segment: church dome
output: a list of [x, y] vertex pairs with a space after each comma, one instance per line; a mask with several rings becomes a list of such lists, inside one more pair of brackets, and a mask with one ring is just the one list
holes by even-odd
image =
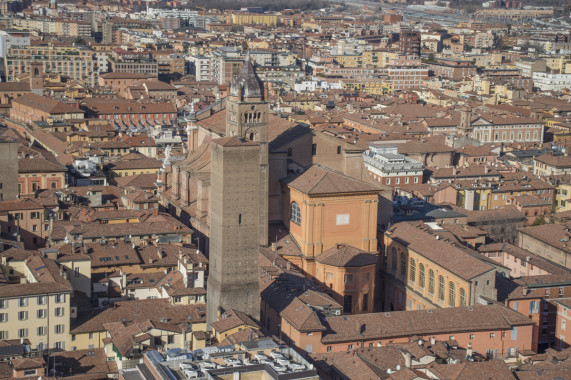
[[240, 99], [249, 98], [264, 98], [264, 86], [262, 82], [255, 72], [254, 68], [248, 55], [238, 75], [233, 79], [230, 90], [230, 96], [239, 97]]

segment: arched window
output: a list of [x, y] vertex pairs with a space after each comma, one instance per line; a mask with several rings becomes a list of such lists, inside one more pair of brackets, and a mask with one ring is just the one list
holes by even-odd
[[425, 268], [423, 264], [419, 264], [419, 286], [422, 288], [426, 287], [425, 286]]
[[254, 141], [254, 133], [250, 133], [249, 138], [251, 141]]
[[396, 249], [393, 247], [391, 250], [391, 266], [392, 270], [396, 272], [397, 268], [397, 256]]
[[301, 222], [301, 217], [299, 205], [294, 200], [291, 205], [291, 221], [292, 221], [297, 224], [300, 224]]
[[454, 307], [455, 307], [455, 299], [456, 295], [455, 286], [453, 282], [451, 280], [449, 283], [449, 306]]
[[401, 275], [406, 275], [407, 263], [407, 257], [406, 253], [402, 252], [400, 257], [401, 265], [400, 271]]
[[465, 288], [460, 288], [459, 292], [460, 296], [460, 306], [467, 306], [466, 297], [466, 293], [464, 289]]
[[429, 287], [428, 291], [430, 294], [434, 294], [435, 290], [435, 281], [434, 272], [433, 270], [429, 270]]
[[414, 259], [410, 258], [409, 278], [410, 280], [410, 281], [414, 282], [416, 279], [416, 263]]
[[444, 300], [445, 291], [444, 288], [445, 284], [443, 275], [439, 275], [438, 281], [439, 279], [438, 298], [440, 300]]

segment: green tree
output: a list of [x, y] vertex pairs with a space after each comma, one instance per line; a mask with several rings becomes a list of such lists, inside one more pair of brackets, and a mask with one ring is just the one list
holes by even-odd
[[539, 215], [535, 220], [532, 225], [535, 226], [537, 226], [547, 224], [547, 223], [544, 216], [543, 215]]

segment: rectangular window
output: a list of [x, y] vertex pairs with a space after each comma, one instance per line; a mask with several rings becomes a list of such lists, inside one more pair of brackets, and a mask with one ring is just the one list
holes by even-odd
[[64, 326], [63, 324], [59, 324], [54, 326], [54, 332], [58, 334], [60, 334], [64, 332]]
[[26, 328], [22, 328], [24, 329], [19, 329], [18, 332], [18, 337], [21, 338], [26, 338], [28, 335], [28, 329]]
[[47, 301], [47, 297], [45, 296], [38, 296], [37, 299], [37, 305], [45, 305]]
[[46, 318], [47, 314], [47, 310], [45, 309], [41, 309], [37, 310], [37, 318], [40, 319]]
[[6, 330], [2, 331], [0, 331], [0, 339], [8, 339], [9, 335], [8, 336], [8, 331]]
[[476, 339], [475, 338], [475, 334], [470, 334], [470, 340]]
[[65, 301], [65, 294], [57, 294], [55, 297], [55, 302], [58, 303], [64, 303]]
[[314, 157], [317, 153], [317, 144], [312, 144], [312, 154]]
[[27, 307], [28, 305], [28, 299], [26, 298], [19, 298], [19, 307]]
[[362, 300], [362, 308], [363, 312], [367, 312], [368, 311], [368, 307], [369, 299], [368, 293], [364, 294], [363, 293]]
[[352, 296], [350, 295], [345, 295], [344, 298], [344, 313], [352, 313]]
[[537, 314], [539, 310], [539, 302], [537, 301], [530, 301], [529, 306], [529, 314]]
[[8, 313], [0, 313], [0, 322], [2, 322], [3, 323], [8, 321]]
[[566, 327], [566, 322], [565, 320], [561, 320], [561, 331], [565, 331]]
[[334, 274], [331, 272], [326, 272], [325, 277], [327, 282], [333, 282], [334, 278]]
[[28, 312], [26, 311], [21, 311], [19, 312], [18, 313], [18, 320], [27, 320], [28, 318]]
[[511, 331], [511, 340], [517, 340], [517, 326], [514, 326]]
[[62, 307], [59, 307], [55, 308], [55, 315], [56, 317], [60, 317], [64, 315], [64, 308]]
[[81, 268], [77, 267], [74, 269], [74, 273], [75, 277], [79, 277], [80, 275], [80, 269]]
[[0, 300], [0, 309], [3, 309], [8, 308], [8, 300]]
[[495, 333], [490, 333], [490, 338], [494, 338], [495, 337]]
[[518, 302], [514, 302], [513, 305], [513, 310], [518, 311], [519, 306]]
[[353, 283], [353, 275], [351, 274], [345, 274], [344, 278], [346, 286], [347, 285], [352, 285]]
[[37, 330], [37, 335], [42, 336], [46, 335], [47, 333], [47, 328], [44, 326], [40, 327], [38, 327]]

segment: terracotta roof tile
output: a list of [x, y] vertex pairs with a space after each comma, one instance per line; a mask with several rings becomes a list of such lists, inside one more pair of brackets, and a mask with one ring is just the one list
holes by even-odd
[[284, 181], [288, 186], [306, 194], [315, 195], [320, 194], [343, 193], [374, 192], [378, 192], [382, 190], [380, 187], [350, 177], [319, 165], [312, 165], [309, 169], [293, 178], [289, 178]]

